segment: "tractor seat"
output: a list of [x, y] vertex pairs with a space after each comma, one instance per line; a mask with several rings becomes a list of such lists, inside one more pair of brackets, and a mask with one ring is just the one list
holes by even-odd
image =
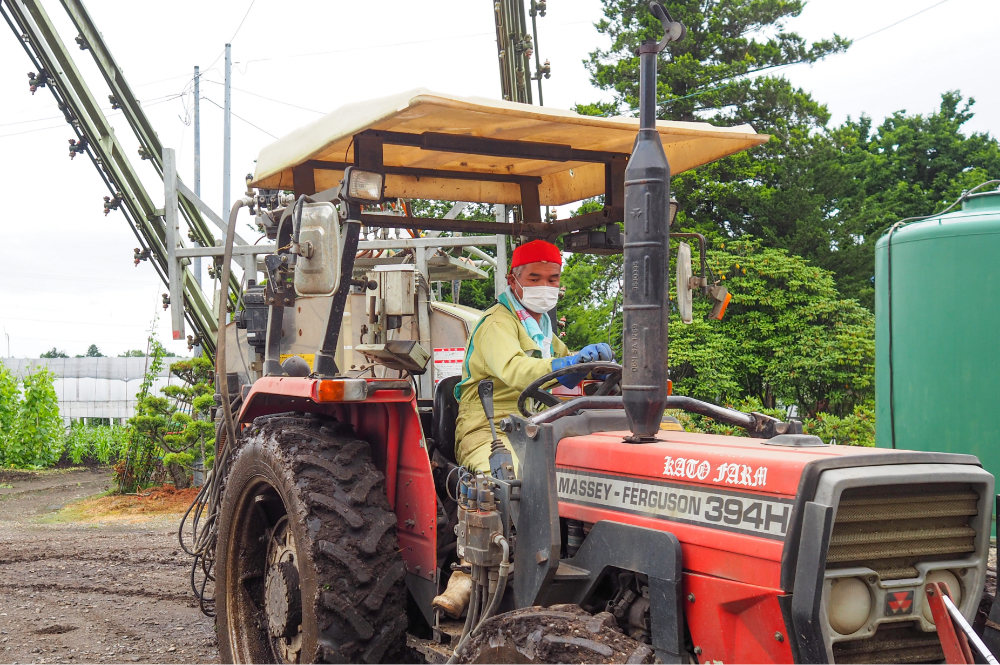
[[456, 421], [458, 413], [458, 402], [454, 395], [455, 386], [461, 381], [461, 376], [452, 376], [444, 379], [435, 387], [433, 406], [432, 435], [436, 450], [448, 461], [457, 464], [455, 453], [455, 439]]

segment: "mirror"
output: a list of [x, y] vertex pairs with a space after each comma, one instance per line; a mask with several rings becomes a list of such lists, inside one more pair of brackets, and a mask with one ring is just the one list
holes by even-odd
[[334, 294], [339, 287], [341, 276], [341, 240], [337, 210], [332, 203], [303, 203], [299, 241], [302, 253], [298, 257], [295, 264], [294, 283], [296, 294], [300, 296], [328, 296]]
[[692, 297], [691, 279], [692, 275], [691, 248], [687, 243], [680, 242], [676, 260], [676, 280], [677, 304], [681, 319], [684, 324], [691, 324], [693, 320]]

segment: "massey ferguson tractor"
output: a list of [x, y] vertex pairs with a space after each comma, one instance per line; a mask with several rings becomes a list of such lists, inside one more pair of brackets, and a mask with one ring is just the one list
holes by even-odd
[[[422, 90], [341, 108], [262, 150], [249, 194], [231, 210], [221, 282], [227, 284], [239, 208], [250, 207], [276, 249], [263, 259], [264, 280], [246, 287], [232, 322], [220, 306], [217, 453], [214, 472], [197, 508], [196, 591], [207, 601], [213, 579], [217, 634], [224, 662], [522, 662], [916, 663], [944, 659], [928, 587], [945, 582], [958, 613], [973, 620], [987, 573], [995, 480], [970, 456], [827, 445], [792, 423], [671, 394], [667, 359], [669, 313], [696, 292], [716, 299], [720, 316], [728, 296], [690, 270], [690, 253], [678, 260], [677, 302], [670, 302], [670, 175], [766, 142], [750, 128], [655, 121], [657, 53], [686, 31], [654, 3], [667, 35], [641, 45], [641, 118], [601, 118], [514, 103], [440, 95]], [[456, 375], [431, 381], [431, 363], [439, 352], [463, 349], [477, 313], [465, 308], [434, 308], [423, 248], [463, 240], [471, 233], [560, 240], [566, 252], [623, 253], [624, 335], [621, 363], [580, 364], [553, 372], [526, 389], [519, 402], [520, 412], [493, 423], [489, 383], [478, 386], [490, 423], [506, 434], [521, 464], [515, 475], [510, 449], [495, 435], [490, 474], [472, 472], [455, 464]], [[401, 202], [411, 199], [472, 201], [517, 208], [516, 215], [488, 222], [417, 217]], [[465, 618], [455, 622], [435, 613], [430, 602], [459, 568], [470, 574], [475, 586]], [[746, 429], [747, 438], [706, 435], [661, 428], [665, 409], [686, 410]], [[540, 209], [602, 195], [604, 210], [558, 221], [543, 218]], [[358, 247], [388, 228], [399, 249], [378, 266]], [[575, 396], [546, 391], [565, 370], [599, 376]]]

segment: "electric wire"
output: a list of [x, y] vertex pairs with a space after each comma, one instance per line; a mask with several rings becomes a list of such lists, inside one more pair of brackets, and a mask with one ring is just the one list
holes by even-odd
[[[668, 105], [674, 102], [699, 96], [722, 89], [734, 83], [731, 79], [737, 78], [751, 74], [772, 69], [783, 68], [814, 61], [805, 58], [793, 62], [767, 66], [751, 70], [738, 74], [709, 82], [708, 85], [722, 81], [730, 81], [721, 85], [682, 96], [669, 99], [663, 102]], [[951, 0], [940, 0], [940, 1], [917, 12], [860, 37], [852, 40], [852, 45], [863, 40], [899, 25], [915, 17], [950, 1]]]
[[[230, 114], [249, 125], [275, 139], [279, 138], [278, 137], [236, 114], [236, 113], [230, 110]], [[201, 98], [206, 100], [222, 110], [225, 111], [224, 107], [215, 102], [210, 98], [203, 96]]]
[[[239, 91], [252, 96], [276, 103], [295, 108], [319, 114], [325, 114], [326, 112], [308, 108], [287, 102], [268, 97], [230, 85], [230, 89]], [[220, 82], [208, 79], [204, 79], [207, 83], [212, 83], [217, 85], [224, 86], [225, 82]]]

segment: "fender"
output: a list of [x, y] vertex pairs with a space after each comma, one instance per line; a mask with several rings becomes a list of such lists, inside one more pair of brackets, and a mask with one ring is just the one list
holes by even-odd
[[[352, 425], [358, 437], [370, 443], [375, 464], [385, 476], [388, 502], [397, 517], [397, 534], [407, 570], [406, 582], [416, 598], [434, 597], [437, 583], [437, 504], [429, 458], [413, 391], [397, 387], [397, 380], [367, 379], [368, 387], [363, 401], [334, 401], [318, 399], [321, 379], [271, 376], [259, 379], [251, 387], [237, 418], [237, 427], [244, 427], [260, 416], [292, 411], [323, 415]], [[379, 383], [393, 388], [380, 389]]]

